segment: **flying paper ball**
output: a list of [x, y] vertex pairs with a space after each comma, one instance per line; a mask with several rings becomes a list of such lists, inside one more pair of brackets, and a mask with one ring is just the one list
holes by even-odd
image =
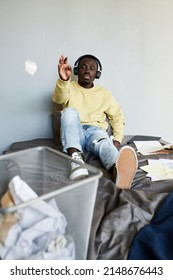
[[25, 71], [28, 75], [32, 76], [36, 73], [37, 69], [37, 67], [36, 63], [30, 60], [26, 60], [25, 63]]

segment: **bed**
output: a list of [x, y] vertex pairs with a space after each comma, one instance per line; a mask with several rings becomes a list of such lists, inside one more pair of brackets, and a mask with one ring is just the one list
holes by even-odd
[[[146, 156], [138, 154], [138, 169], [132, 184], [132, 188], [128, 190], [122, 190], [115, 188], [112, 176], [109, 172], [104, 169], [99, 159], [95, 157], [90, 153], [84, 153], [84, 158], [87, 163], [101, 169], [103, 175], [99, 182], [92, 222], [87, 259], [94, 260], [115, 260], [138, 259], [173, 259], [173, 191], [173, 179], [152, 182], [150, 178], [146, 177], [146, 173], [140, 167], [147, 164], [148, 159], [155, 159], [162, 158], [173, 159], [173, 151], [167, 152], [169, 153]], [[5, 154], [34, 147], [45, 146], [62, 151], [59, 139], [59, 119], [56, 114], [53, 118], [53, 127], [54, 135], [53, 139], [36, 139], [14, 143], [3, 153]], [[133, 136], [124, 136], [123, 146], [127, 144], [136, 149], [135, 145], [131, 140]], [[150, 139], [150, 136], [146, 136], [146, 139]], [[164, 142], [161, 138], [160, 142], [163, 144]]]

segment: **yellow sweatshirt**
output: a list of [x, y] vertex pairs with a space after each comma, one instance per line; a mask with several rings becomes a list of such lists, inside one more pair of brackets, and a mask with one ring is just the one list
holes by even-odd
[[121, 143], [123, 136], [124, 125], [125, 123], [124, 117], [120, 107], [113, 96], [111, 92], [102, 87], [94, 85], [92, 88], [87, 89], [82, 87], [75, 81], [70, 80], [66, 81], [59, 79], [56, 84], [54, 92], [52, 99], [55, 103], [60, 104], [65, 108], [68, 107], [75, 108], [79, 112], [81, 124], [84, 125], [91, 125], [99, 127], [107, 131], [108, 126], [108, 122], [106, 120], [106, 116], [110, 120], [110, 124], [112, 128], [113, 134], [113, 140], [117, 140]]

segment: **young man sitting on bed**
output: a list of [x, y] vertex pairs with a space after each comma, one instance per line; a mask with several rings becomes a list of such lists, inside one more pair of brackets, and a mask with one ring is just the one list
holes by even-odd
[[[95, 85], [94, 80], [99, 78], [102, 70], [102, 66], [98, 58], [89, 54], [79, 57], [75, 63], [73, 71], [75, 75], [78, 75], [78, 81], [71, 81], [72, 69], [68, 63], [68, 59], [62, 55], [59, 60], [58, 68], [59, 78], [56, 84], [52, 99], [55, 103], [63, 105], [63, 109], [61, 115], [61, 140], [64, 152], [66, 152], [74, 159], [80, 163], [71, 162], [71, 169], [70, 180], [76, 180], [88, 175], [88, 170], [80, 164], [84, 163], [82, 153], [84, 150], [92, 152], [95, 155], [99, 157], [104, 167], [116, 174], [116, 186], [123, 189], [130, 188], [137, 169], [137, 159], [135, 151], [129, 146], [119, 147], [123, 138], [124, 121], [124, 117], [120, 107], [113, 96], [111, 92], [102, 87]], [[105, 118], [108, 118], [113, 132], [112, 138], [107, 134], [108, 123]]]

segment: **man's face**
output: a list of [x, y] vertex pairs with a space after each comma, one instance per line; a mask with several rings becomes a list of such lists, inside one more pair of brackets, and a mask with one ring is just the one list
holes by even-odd
[[78, 83], [82, 86], [86, 88], [91, 88], [93, 86], [93, 82], [96, 76], [96, 75], [98, 68], [96, 61], [90, 58], [83, 58], [79, 63], [78, 69], [79, 67], [78, 76]]

